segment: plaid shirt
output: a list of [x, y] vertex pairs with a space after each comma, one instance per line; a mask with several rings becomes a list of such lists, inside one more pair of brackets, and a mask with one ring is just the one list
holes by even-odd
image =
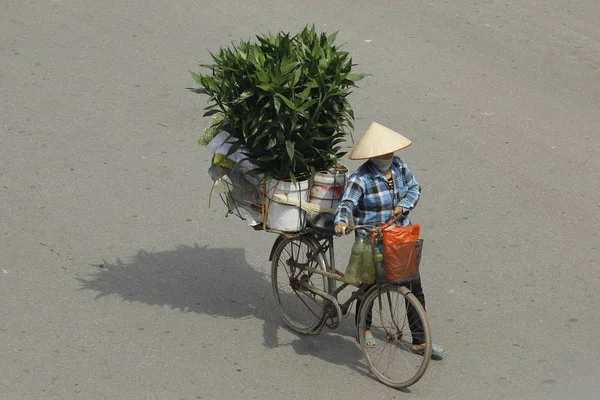
[[[393, 193], [387, 180], [369, 160], [361, 165], [349, 178], [348, 184], [336, 210], [335, 224], [345, 223], [349, 225], [350, 216], [354, 216], [354, 225], [377, 225], [389, 221], [393, 209], [398, 206], [402, 207], [407, 210], [412, 210], [416, 205], [420, 197], [420, 187], [405, 162], [395, 156], [391, 168], [394, 185]], [[408, 217], [402, 217], [397, 221], [398, 225], [409, 226], [410, 222]]]

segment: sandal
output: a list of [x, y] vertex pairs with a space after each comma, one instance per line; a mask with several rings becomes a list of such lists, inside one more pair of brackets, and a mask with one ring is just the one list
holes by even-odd
[[370, 333], [365, 333], [365, 343], [367, 347], [371, 348], [376, 347], [376, 343], [374, 338], [372, 334]]
[[[440, 357], [446, 353], [446, 350], [442, 347], [438, 345], [434, 344], [432, 344], [432, 350], [431, 355], [434, 356]], [[414, 347], [418, 346], [420, 345], [413, 345], [412, 350], [416, 353], [422, 355], [424, 354], [425, 349], [423, 348], [418, 349]]]

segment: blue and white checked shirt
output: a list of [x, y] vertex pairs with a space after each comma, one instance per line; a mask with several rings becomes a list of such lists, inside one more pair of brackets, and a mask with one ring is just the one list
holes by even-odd
[[[394, 185], [393, 193], [387, 180], [369, 160], [361, 165], [349, 178], [348, 184], [336, 210], [335, 224], [344, 223], [350, 226], [349, 219], [354, 216], [354, 225], [377, 225], [389, 221], [393, 209], [398, 206], [411, 210], [415, 207], [420, 197], [420, 187], [405, 162], [395, 156], [391, 168]], [[407, 216], [396, 221], [398, 225], [409, 226], [410, 222]]]

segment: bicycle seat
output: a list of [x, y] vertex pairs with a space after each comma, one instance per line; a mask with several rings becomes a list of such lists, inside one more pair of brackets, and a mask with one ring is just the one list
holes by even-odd
[[320, 213], [315, 216], [312, 221], [311, 225], [313, 230], [318, 233], [325, 235], [335, 235], [334, 225], [334, 221], [335, 217], [332, 213]]

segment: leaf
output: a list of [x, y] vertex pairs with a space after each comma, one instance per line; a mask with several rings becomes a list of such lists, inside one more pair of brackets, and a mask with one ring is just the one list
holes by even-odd
[[312, 79], [311, 80], [305, 83], [304, 86], [306, 88], [318, 88], [320, 87], [318, 83]]
[[294, 72], [294, 77], [292, 83], [292, 87], [296, 87], [302, 75], [302, 70], [301, 68], [297, 68]]
[[288, 98], [281, 94], [277, 93], [276, 96], [280, 98], [286, 105], [288, 107], [293, 110], [297, 110], [295, 106]]
[[204, 108], [204, 110], [210, 110], [214, 109], [220, 105], [217, 104], [212, 104]]
[[254, 95], [254, 92], [251, 90], [246, 90], [239, 96], [238, 101], [244, 100]]
[[268, 150], [272, 149], [277, 143], [277, 142], [276, 138], [272, 137], [270, 137], [267, 145], [265, 149]]
[[329, 64], [329, 60], [325, 57], [321, 57], [319, 61], [319, 70], [324, 72]]
[[331, 143], [332, 146], [334, 146], [341, 143], [344, 143], [346, 140], [342, 138], [339, 138], [334, 140]]
[[[258, 67], [257, 66], [257, 71], [256, 75], [261, 83], [268, 83], [269, 81], [270, 80], [268, 75], [262, 68]], [[269, 89], [264, 89], [267, 90]]]
[[200, 80], [203, 75], [204, 74], [200, 74], [196, 73], [190, 71], [191, 74], [193, 79], [198, 83], [200, 83]]
[[297, 107], [297, 111], [301, 113], [305, 113], [304, 112], [318, 102], [317, 101], [316, 99], [310, 99], [312, 100], [308, 100], [302, 103]]
[[255, 159], [258, 161], [272, 161], [276, 159], [277, 158], [277, 154], [270, 154], [272, 155], [262, 156]]
[[205, 90], [207, 89], [201, 88], [185, 88], [195, 93], [200, 94], [208, 95], [209, 93]]
[[348, 74], [346, 77], [346, 79], [354, 82], [359, 81], [369, 75], [367, 74]]
[[306, 88], [305, 88], [299, 96], [303, 98], [307, 99], [311, 98], [311, 93], [312, 89], [308, 87]]
[[335, 31], [327, 37], [327, 41], [330, 46], [334, 46], [333, 45], [336, 39], [339, 32], [340, 31]]
[[220, 110], [218, 109], [213, 109], [203, 114], [203, 117], [206, 117], [214, 115], [223, 111]]
[[295, 144], [292, 142], [288, 140], [287, 140], [285, 144], [286, 144], [286, 149], [289, 159], [292, 160], [294, 159], [294, 152]]
[[288, 61], [281, 66], [281, 72], [283, 76], [287, 75], [296, 68], [299, 64], [298, 62], [290, 62]]
[[281, 112], [280, 111], [281, 103], [281, 99], [279, 97], [275, 96], [273, 99], [274, 105], [277, 113]]
[[257, 87], [265, 91], [271, 91], [276, 88], [275, 87], [275, 86], [269, 83], [265, 84], [263, 84], [257, 85]]
[[329, 141], [331, 138], [331, 136], [320, 136], [316, 137], [312, 137], [311, 139], [313, 140], [320, 141]]

